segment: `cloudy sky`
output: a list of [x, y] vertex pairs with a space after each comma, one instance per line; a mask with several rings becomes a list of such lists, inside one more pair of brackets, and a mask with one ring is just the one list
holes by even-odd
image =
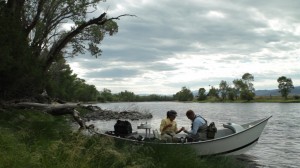
[[93, 84], [100, 91], [104, 88], [110, 89], [114, 94], [125, 90], [140, 94], [174, 94], [179, 91], [185, 86], [193, 91], [203, 87], [208, 90], [210, 86], [218, 87], [220, 81], [224, 80], [231, 84], [234, 79], [241, 79], [244, 73], [251, 73], [254, 77], [254, 86], [256, 90], [277, 88], [277, 77], [284, 76], [292, 79], [295, 87], [300, 85], [300, 1], [296, 0], [188, 0], [181, 1], [166, 0], [107, 0], [107, 2], [99, 4], [99, 14], [106, 11], [112, 18], [124, 14], [132, 14], [138, 17], [124, 17], [117, 21], [120, 30], [115, 36], [107, 36], [101, 44], [102, 56], [97, 59], [92, 57], [88, 54], [76, 57], [68, 61], [73, 70], [80, 78], [85, 79], [88, 84]]

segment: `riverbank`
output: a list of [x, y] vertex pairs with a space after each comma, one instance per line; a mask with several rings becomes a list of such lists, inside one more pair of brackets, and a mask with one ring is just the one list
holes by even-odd
[[208, 167], [212, 168], [217, 167], [247, 167], [236, 160], [231, 158], [225, 157], [199, 158], [189, 149], [156, 149], [149, 147], [145, 148], [141, 146], [135, 146], [127, 144], [121, 144], [109, 138], [96, 136], [87, 136], [79, 132], [72, 131], [71, 126], [72, 118], [68, 116], [53, 116], [33, 110], [7, 109], [0, 109], [0, 163], [0, 168], [9, 167], [19, 168], [28, 167], [59, 167], [74, 168], [103, 167], [107, 168], [112, 167], [143, 167], [147, 168], [174, 167]]

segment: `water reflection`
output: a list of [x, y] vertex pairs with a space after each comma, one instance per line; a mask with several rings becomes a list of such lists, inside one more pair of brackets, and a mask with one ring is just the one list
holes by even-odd
[[263, 166], [258, 163], [258, 158], [252, 155], [245, 154], [241, 154], [243, 155], [231, 156], [231, 157], [242, 163], [244, 164], [242, 165], [247, 165], [248, 168], [258, 168]]

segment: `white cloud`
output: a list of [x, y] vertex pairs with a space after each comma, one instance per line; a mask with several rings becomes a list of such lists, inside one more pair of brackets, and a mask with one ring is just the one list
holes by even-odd
[[188, 87], [193, 90], [197, 90], [201, 87], [218, 86], [221, 80], [226, 80], [229, 84], [235, 79], [240, 78], [246, 72], [253, 74], [255, 79], [254, 85], [256, 89], [272, 89], [277, 88], [277, 77], [282, 76], [292, 77], [295, 86], [300, 86], [300, 65], [300, 43], [299, 39], [300, 31], [300, 15], [296, 6], [300, 6], [300, 2], [289, 0], [285, 1], [273, 0], [269, 2], [255, 0], [249, 1], [210, 0], [212, 1], [196, 0], [179, 1], [163, 0], [159, 1], [147, 0], [140, 1], [130, 0], [119, 1], [112, 0], [99, 4], [98, 14], [104, 11], [114, 17], [123, 14], [133, 14], [138, 17], [124, 17], [117, 21], [119, 26], [119, 33], [112, 37], [106, 37], [101, 45], [103, 53], [99, 60], [86, 56], [81, 56], [68, 61], [76, 74], [101, 90], [105, 88], [111, 89], [114, 93], [126, 90], [132, 91], [137, 94], [142, 93], [174, 94], [184, 86]]
[[221, 13], [223, 12], [214, 11], [210, 11], [207, 13], [207, 17], [212, 18], [218, 18], [222, 19], [225, 18], [225, 14]]

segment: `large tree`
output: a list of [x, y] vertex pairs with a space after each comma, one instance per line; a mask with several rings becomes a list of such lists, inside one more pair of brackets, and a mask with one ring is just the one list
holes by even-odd
[[212, 86], [211, 87], [209, 90], [208, 95], [211, 97], [215, 97], [215, 99], [219, 99], [220, 98], [219, 95], [219, 91], [220, 93], [219, 89], [216, 88]]
[[254, 86], [252, 82], [253, 80], [254, 82], [254, 76], [253, 75], [249, 73], [245, 73], [242, 77], [242, 79], [247, 87], [247, 91], [248, 90], [252, 92], [254, 92], [255, 91]]
[[221, 94], [222, 101], [223, 100], [225, 100], [228, 93], [228, 90], [229, 86], [226, 81], [222, 80], [219, 85], [219, 91]]
[[198, 93], [198, 100], [200, 101], [208, 99], [207, 98], [207, 96], [205, 92], [206, 92], [205, 88], [199, 88]]
[[184, 86], [185, 87], [182, 87], [181, 91], [177, 92], [174, 96], [175, 99], [179, 101], [192, 101], [194, 97], [193, 92], [192, 94], [191, 90]]
[[279, 91], [284, 98], [287, 99], [288, 95], [291, 91], [294, 88], [292, 79], [290, 78], [284, 77], [286, 76], [282, 76], [277, 79]]
[[253, 80], [254, 82], [254, 77], [253, 75], [249, 73], [245, 73], [242, 77], [242, 79], [236, 79], [233, 81], [234, 87], [234, 94], [237, 95], [239, 94], [241, 99], [244, 100], [253, 100], [255, 95], [255, 91], [254, 86], [252, 82]]
[[99, 94], [98, 101], [105, 102], [109, 101], [109, 102], [113, 101], [113, 94], [112, 94], [110, 89], [104, 88], [103, 90], [99, 92]]
[[[43, 82], [45, 82], [41, 76], [45, 77], [52, 63], [60, 59], [62, 54], [65, 56], [71, 56], [88, 51], [94, 56], [100, 56], [101, 50], [98, 45], [106, 35], [113, 35], [118, 32], [117, 22], [113, 21], [119, 19], [123, 16], [131, 16], [127, 14], [114, 17], [109, 17], [106, 12], [100, 11], [96, 6], [106, 0], [0, 0], [0, 21], [1, 25], [0, 32], [0, 45], [1, 53], [0, 57], [1, 65], [0, 72], [1, 82], [4, 82], [3, 87], [1, 83], [1, 92], [11, 89], [11, 84], [15, 83], [24, 84], [18, 79], [24, 75], [32, 78], [30, 80], [24, 77], [26, 82], [40, 86], [39, 91], [43, 86]], [[16, 74], [20, 74], [16, 79], [8, 76]], [[66, 24], [71, 25], [70, 29], [63, 29]], [[18, 93], [18, 89], [16, 89], [15, 93]], [[93, 14], [97, 17], [92, 17]], [[35, 74], [32, 77], [31, 73]]]

